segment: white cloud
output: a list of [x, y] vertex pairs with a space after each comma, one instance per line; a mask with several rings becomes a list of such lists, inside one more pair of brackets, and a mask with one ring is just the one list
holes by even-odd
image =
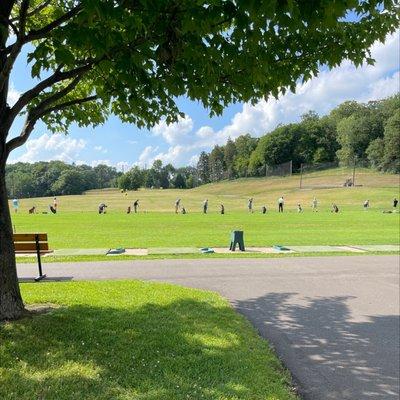
[[109, 151], [102, 146], [100, 144], [99, 146], [95, 146], [94, 149], [95, 150], [104, 154], [105, 154]]
[[354, 100], [362, 102], [384, 98], [399, 92], [400, 86], [399, 60], [400, 52], [399, 30], [394, 35], [388, 36], [386, 42], [374, 44], [371, 50], [372, 56], [376, 61], [375, 65], [364, 65], [358, 68], [348, 61], [344, 61], [340, 66], [332, 70], [322, 70], [318, 76], [304, 84], [299, 83], [296, 88], [296, 92], [283, 95], [277, 100], [272, 98], [267, 101], [263, 100], [254, 105], [244, 104], [241, 111], [235, 114], [230, 123], [220, 130], [216, 131], [211, 126], [202, 126], [195, 133], [185, 131], [185, 148], [177, 147], [177, 143], [169, 138], [166, 143], [176, 144], [166, 152], [158, 155], [159, 159], [172, 160], [177, 164], [193, 163], [199, 151], [204, 150], [209, 150], [216, 144], [224, 144], [229, 137], [235, 138], [242, 134], [249, 133], [254, 136], [260, 136], [272, 130], [279, 124], [299, 121], [302, 114], [310, 110], [314, 110], [321, 115], [328, 113], [339, 104], [347, 100]]
[[115, 164], [115, 168], [116, 167], [118, 171], [127, 172], [132, 166], [132, 165], [125, 161], [120, 161]]
[[112, 162], [108, 159], [101, 159], [99, 160], [93, 160], [90, 162], [85, 164], [92, 166], [90, 167], [95, 167], [99, 165], [113, 166]]
[[193, 121], [188, 115], [183, 118], [179, 118], [178, 122], [168, 125], [165, 120], [162, 121], [153, 128], [152, 131], [156, 136], [162, 136], [167, 143], [172, 145], [180, 142], [192, 131], [193, 127]]
[[13, 83], [11, 82], [8, 93], [7, 101], [10, 106], [13, 106], [19, 98], [21, 94], [18, 90], [16, 90]]
[[37, 138], [28, 140], [25, 146], [26, 151], [22, 155], [15, 159], [9, 162], [29, 162], [57, 160], [68, 162], [74, 162], [82, 149], [86, 147], [86, 142], [82, 139], [75, 139], [59, 134], [44, 134]]
[[155, 159], [155, 156], [158, 150], [158, 147], [150, 146], [146, 146], [140, 155], [137, 162], [133, 164], [136, 165], [143, 167], [145, 166], [149, 167]]

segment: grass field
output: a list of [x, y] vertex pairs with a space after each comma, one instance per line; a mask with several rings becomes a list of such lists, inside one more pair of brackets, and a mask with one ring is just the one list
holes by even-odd
[[[399, 242], [399, 214], [382, 214], [383, 209], [391, 209], [392, 199], [399, 195], [399, 176], [362, 170], [357, 171], [357, 183], [363, 186], [352, 188], [335, 187], [327, 188], [332, 183], [343, 180], [343, 170], [338, 169], [306, 175], [303, 181], [308, 188], [311, 183], [319, 189], [298, 189], [299, 177], [246, 179], [207, 185], [192, 190], [142, 190], [125, 195], [116, 190], [91, 191], [84, 195], [59, 197], [59, 211], [58, 215], [46, 214], [28, 215], [26, 209], [35, 204], [39, 211], [45, 210], [52, 199], [46, 198], [21, 200], [21, 208], [19, 214], [13, 214], [13, 223], [17, 232], [47, 231], [52, 249], [70, 248], [157, 247], [185, 247], [226, 246], [229, 242], [230, 232], [235, 229], [244, 230], [246, 246], [270, 246], [275, 244], [292, 245], [322, 245], [395, 244]], [[128, 216], [125, 211], [135, 198], [141, 199], [140, 214]], [[189, 213], [185, 215], [173, 213], [174, 202], [179, 196]], [[276, 212], [276, 199], [283, 194], [286, 201], [286, 211], [283, 215]], [[202, 202], [205, 198], [209, 198], [210, 212], [207, 216], [200, 213]], [[246, 209], [248, 197], [254, 197], [256, 213], [249, 214]], [[105, 202], [109, 207], [106, 215], [98, 215], [96, 211], [99, 202]], [[317, 197], [320, 210], [317, 214], [311, 212], [310, 205], [313, 195]], [[341, 212], [333, 215], [329, 210], [332, 202], [338, 204]], [[361, 206], [366, 198], [371, 201], [371, 209], [365, 212]], [[220, 203], [224, 203], [227, 212], [224, 216], [218, 213]], [[260, 214], [259, 209], [265, 203], [270, 211], [265, 215]], [[299, 201], [303, 206], [305, 213], [298, 214], [295, 207]]]
[[188, 400], [275, 400], [296, 399], [289, 386], [289, 377], [265, 341], [261, 339], [247, 321], [230, 307], [228, 303], [215, 293], [184, 288], [171, 285], [129, 281], [49, 283], [43, 285], [21, 284], [24, 299], [27, 304], [48, 303], [56, 306], [52, 312], [10, 323], [0, 324], [0, 399], [5, 400], [28, 400], [35, 399], [58, 400], [74, 399], [97, 400]]

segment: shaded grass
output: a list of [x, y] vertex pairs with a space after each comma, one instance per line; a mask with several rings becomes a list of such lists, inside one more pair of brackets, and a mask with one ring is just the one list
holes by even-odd
[[271, 212], [265, 215], [258, 213], [233, 212], [225, 215], [213, 214], [204, 215], [199, 213], [176, 215], [172, 213], [143, 213], [135, 215], [128, 215], [118, 212], [111, 212], [105, 215], [99, 215], [93, 212], [67, 212], [54, 215], [37, 215], [19, 214], [12, 217], [17, 232], [48, 232], [50, 247], [54, 249], [71, 248], [118, 248], [183, 247], [205, 247], [228, 246], [231, 230], [244, 230], [246, 246], [299, 245], [337, 245], [392, 244], [398, 243], [399, 229], [399, 214], [383, 214], [378, 210], [360, 211], [350, 211], [343, 209], [338, 215], [325, 211], [316, 213], [306, 212], [299, 214], [295, 212], [286, 212], [282, 214]]
[[143, 400], [188, 399], [239, 399], [243, 400], [294, 399], [289, 387], [289, 378], [274, 354], [245, 319], [233, 311], [227, 302], [214, 293], [163, 284], [146, 283], [134, 281], [84, 282], [33, 284], [21, 284], [24, 300], [28, 303], [51, 303], [63, 306], [50, 313], [0, 325], [0, 398], [5, 400], [24, 399], [139, 399]]

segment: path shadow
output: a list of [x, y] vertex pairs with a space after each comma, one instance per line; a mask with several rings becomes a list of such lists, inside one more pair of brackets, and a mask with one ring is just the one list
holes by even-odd
[[[66, 282], [74, 280], [72, 276], [60, 277], [47, 277], [37, 283], [56, 282]], [[31, 277], [19, 277], [18, 279], [19, 283], [30, 283], [35, 282], [35, 278]]]
[[346, 303], [353, 298], [349, 296], [337, 297], [299, 298], [296, 293], [271, 293], [261, 297], [235, 303], [236, 309], [247, 317], [273, 345], [300, 385], [300, 392], [307, 399], [352, 399], [397, 400], [399, 396], [399, 335], [400, 321], [398, 315], [378, 316], [367, 316], [360, 321], [353, 321], [349, 308]]
[[[266, 395], [279, 399], [293, 399], [285, 387], [281, 364], [245, 321], [227, 305], [219, 305], [207, 301], [184, 299], [164, 305], [145, 303], [140, 306], [116, 307], [94, 307], [87, 305], [75, 305], [54, 310], [50, 313], [8, 324], [0, 325], [0, 357], [4, 376], [0, 376], [0, 398], [15, 399], [122, 399], [159, 400], [235, 399], [262, 400]], [[113, 304], [112, 292], [103, 294], [110, 297], [108, 304]], [[117, 295], [132, 297], [136, 293], [128, 292]], [[12, 388], [13, 394], [4, 395], [8, 388]]]

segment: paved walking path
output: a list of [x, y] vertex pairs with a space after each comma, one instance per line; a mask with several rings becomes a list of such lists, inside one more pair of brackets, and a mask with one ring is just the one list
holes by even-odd
[[[187, 286], [217, 291], [230, 300], [234, 307], [254, 324], [262, 336], [269, 340], [292, 373], [305, 399], [315, 400], [352, 399], [397, 400], [399, 395], [399, 256], [362, 256], [267, 259], [156, 260], [80, 263], [44, 264], [44, 271], [49, 277], [69, 279], [122, 279], [131, 278], [175, 283]], [[20, 277], [34, 277], [37, 272], [35, 264], [19, 264], [18, 269]]]

